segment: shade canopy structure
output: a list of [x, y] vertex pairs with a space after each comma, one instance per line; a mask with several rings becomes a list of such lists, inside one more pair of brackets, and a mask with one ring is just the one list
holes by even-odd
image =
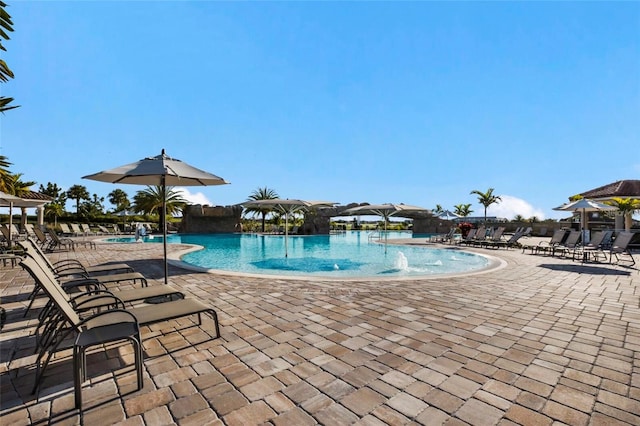
[[451, 221], [456, 220], [461, 218], [461, 216], [455, 213], [448, 210], [443, 210], [445, 211], [440, 212], [435, 215], [436, 218], [444, 220], [449, 220]]
[[161, 188], [163, 201], [162, 206], [164, 270], [164, 283], [168, 284], [167, 240], [166, 201], [166, 186], [210, 186], [228, 184], [223, 178], [197, 168], [177, 159], [167, 156], [163, 148], [161, 154], [153, 157], [148, 157], [133, 163], [85, 176], [82, 178], [98, 181], [117, 184], [127, 184], [157, 186]]
[[385, 204], [367, 204], [354, 207], [345, 210], [340, 214], [345, 215], [368, 215], [381, 216], [384, 221], [385, 243], [385, 250], [386, 252], [387, 232], [387, 222], [390, 216], [401, 216], [406, 213], [418, 213], [416, 212], [430, 213], [431, 210], [422, 207], [403, 204], [383, 203]]
[[616, 207], [585, 198], [581, 198], [581, 199], [567, 203], [553, 209], [557, 211], [564, 211], [579, 212], [581, 215], [581, 228], [583, 240], [584, 242], [585, 234], [588, 225], [587, 214], [588, 212], [605, 211], [614, 211], [618, 209]]
[[[35, 200], [25, 199], [9, 194], [0, 191], [0, 207], [9, 207], [9, 235], [11, 238], [11, 233], [13, 222], [13, 207], [27, 208], [40, 207], [47, 203], [49, 201], [41, 200]], [[11, 246], [11, 240], [9, 237], [8, 245]]]
[[285, 216], [285, 257], [288, 257], [288, 216], [301, 211], [307, 211], [313, 208], [331, 207], [335, 205], [335, 202], [327, 201], [311, 201], [296, 199], [286, 199], [276, 198], [274, 199], [250, 200], [237, 204], [245, 208], [249, 208], [279, 212]]

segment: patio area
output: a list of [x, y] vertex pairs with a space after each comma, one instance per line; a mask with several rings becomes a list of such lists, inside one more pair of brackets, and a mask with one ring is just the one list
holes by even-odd
[[[48, 369], [38, 397], [30, 394], [35, 374], [32, 333], [37, 321], [38, 308], [23, 317], [34, 282], [19, 266], [0, 268], [0, 288], [7, 319], [0, 337], [0, 415], [4, 425], [38, 424], [223, 425], [384, 425], [516, 425], [639, 425], [640, 415], [640, 269], [606, 264], [583, 264], [566, 259], [526, 254], [518, 250], [468, 249], [502, 258], [508, 266], [476, 275], [391, 281], [347, 281], [250, 278], [193, 272], [170, 265], [170, 284], [211, 306], [218, 312], [222, 336], [213, 340], [214, 324], [206, 319], [201, 327], [184, 318], [143, 328], [144, 364], [144, 388], [136, 392], [130, 345], [109, 345], [107, 350], [91, 350], [88, 357], [88, 380], [83, 384], [83, 411], [75, 410], [70, 350], [56, 357]], [[149, 285], [163, 285], [162, 244], [102, 244], [95, 249], [80, 247], [74, 252], [55, 252], [50, 258], [76, 257], [87, 265], [124, 261], [149, 278]], [[168, 245], [171, 253], [187, 248], [182, 245]], [[35, 306], [45, 304], [42, 296]]]

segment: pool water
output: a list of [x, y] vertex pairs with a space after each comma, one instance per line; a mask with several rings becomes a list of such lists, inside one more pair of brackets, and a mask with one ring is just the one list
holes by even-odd
[[[310, 276], [341, 278], [374, 277], [407, 277], [468, 272], [485, 268], [490, 261], [485, 257], [459, 250], [386, 244], [374, 242], [379, 238], [371, 238], [370, 232], [358, 231], [348, 231], [340, 234], [305, 236], [290, 235], [287, 240], [288, 256], [285, 258], [285, 237], [281, 235], [239, 234], [176, 234], [168, 236], [168, 243], [183, 243], [199, 245], [205, 249], [187, 253], [181, 257], [182, 262], [202, 268], [265, 275]], [[388, 232], [388, 238], [411, 238], [411, 234], [406, 232]], [[162, 242], [162, 236], [147, 236], [144, 242]], [[110, 238], [109, 242], [133, 242], [134, 238]]]

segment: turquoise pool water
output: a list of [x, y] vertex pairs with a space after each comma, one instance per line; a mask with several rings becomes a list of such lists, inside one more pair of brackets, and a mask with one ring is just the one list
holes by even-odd
[[[458, 250], [398, 245], [387, 245], [376, 243], [377, 238], [370, 238], [370, 233], [362, 231], [349, 231], [343, 234], [304, 236], [288, 236], [288, 257], [285, 257], [285, 237], [281, 235], [235, 234], [177, 234], [168, 236], [168, 243], [183, 243], [201, 245], [204, 249], [185, 254], [180, 258], [183, 262], [202, 268], [264, 275], [313, 276], [339, 278], [376, 277], [407, 277], [468, 272], [484, 268], [490, 263], [486, 257]], [[388, 238], [411, 238], [411, 232], [389, 232]], [[133, 237], [107, 239], [111, 242], [134, 242]], [[145, 237], [145, 242], [162, 242], [162, 236]]]

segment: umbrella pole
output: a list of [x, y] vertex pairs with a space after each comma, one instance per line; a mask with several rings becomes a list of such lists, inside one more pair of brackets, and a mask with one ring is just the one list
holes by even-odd
[[8, 242], [7, 240], [8, 246], [8, 250], [11, 250], [12, 226], [12, 217], [13, 213], [12, 212], [13, 206], [13, 202], [10, 202], [9, 209], [9, 223]]
[[162, 208], [163, 212], [162, 216], [163, 228], [163, 244], [164, 266], [164, 283], [168, 285], [168, 272], [167, 249], [167, 237], [166, 208], [166, 176], [162, 175], [161, 179], [162, 195]]
[[288, 257], [288, 215], [285, 211], [285, 257]]
[[385, 216], [383, 216], [384, 224], [385, 242], [385, 255], [387, 252], [388, 235], [387, 233], [387, 217]]

